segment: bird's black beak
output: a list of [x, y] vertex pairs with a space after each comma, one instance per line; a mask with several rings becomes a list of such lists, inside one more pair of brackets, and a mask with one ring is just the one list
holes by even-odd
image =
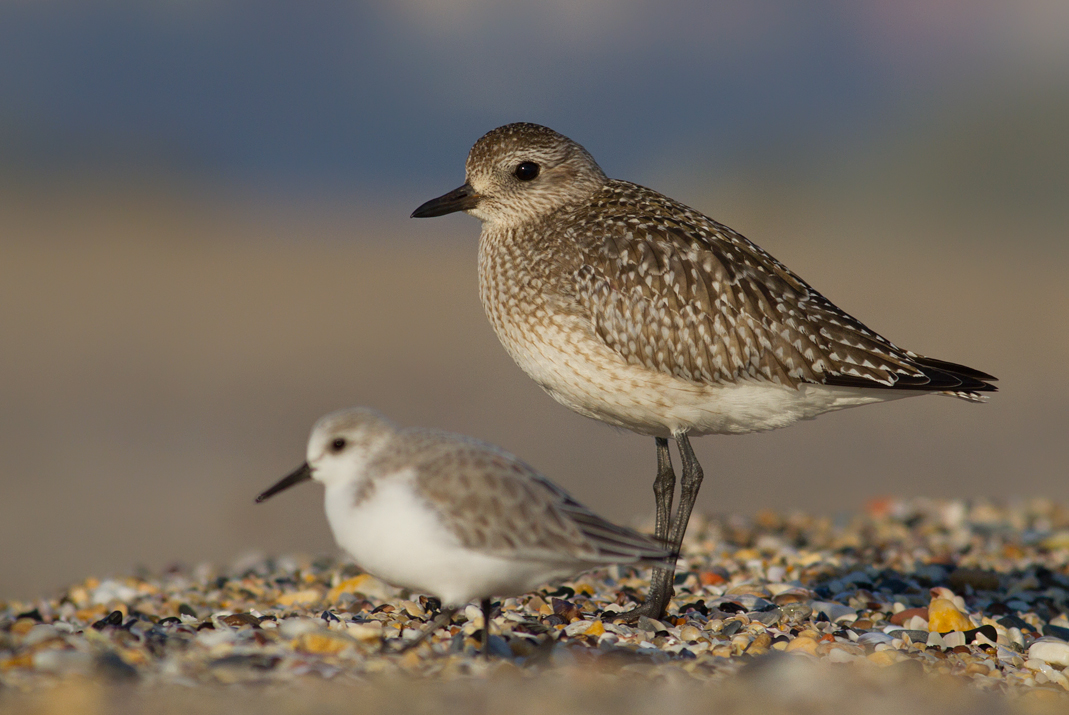
[[481, 198], [467, 182], [461, 186], [444, 195], [426, 202], [420, 206], [410, 215], [414, 218], [424, 218], [441, 216], [459, 211], [466, 211], [475, 207]]
[[276, 494], [284, 490], [301, 482], [312, 479], [312, 470], [309, 464], [306, 462], [297, 469], [258, 496], [255, 501], [259, 503]]

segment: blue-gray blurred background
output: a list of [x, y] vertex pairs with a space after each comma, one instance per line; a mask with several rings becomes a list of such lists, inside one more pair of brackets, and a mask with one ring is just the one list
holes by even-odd
[[933, 396], [840, 413], [769, 435], [703, 438], [696, 444], [707, 474], [700, 509], [751, 514], [763, 509], [849, 512], [882, 495], [1069, 499], [1069, 246], [1069, 4], [1057, 2], [739, 0], [727, 3], [553, 0], [535, 5], [484, 0], [364, 2], [185, 0], [78, 2], [0, 0], [0, 599], [30, 597], [83, 578], [206, 560], [226, 562], [247, 551], [332, 552], [318, 487], [310, 484], [255, 507], [252, 498], [302, 460], [308, 429], [322, 412], [352, 404], [371, 404], [404, 423], [448, 428], [496, 442], [532, 463], [593, 507], [617, 520], [642, 519], [652, 511], [653, 441], [584, 420], [552, 402], [506, 357], [482, 315], [476, 292], [477, 220], [461, 215], [430, 221], [408, 220], [413, 207], [462, 183], [466, 150], [485, 131], [512, 120], [545, 123], [586, 145], [610, 175], [650, 185], [702, 210], [755, 240], [845, 309], [906, 348], [995, 373], [1003, 390], [982, 407]]

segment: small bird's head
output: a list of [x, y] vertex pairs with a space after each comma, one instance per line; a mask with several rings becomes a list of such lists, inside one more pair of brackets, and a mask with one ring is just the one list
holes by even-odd
[[463, 210], [485, 222], [502, 225], [516, 224], [534, 220], [564, 207], [582, 202], [603, 186], [608, 179], [590, 154], [579, 144], [548, 128], [531, 123], [514, 123], [494, 129], [479, 139], [470, 152], [466, 164], [466, 183], [457, 189], [422, 205], [413, 212], [412, 217], [432, 217]]
[[307, 448], [307, 461], [297, 469], [258, 496], [256, 501], [260, 502], [298, 483], [312, 479], [320, 482], [328, 487], [361, 478], [367, 464], [389, 441], [397, 432], [397, 426], [374, 410], [358, 407], [338, 411], [327, 415], [319, 420], [312, 431]]

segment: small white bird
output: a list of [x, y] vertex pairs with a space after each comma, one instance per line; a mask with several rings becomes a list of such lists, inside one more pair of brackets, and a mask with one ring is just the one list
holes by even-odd
[[409, 648], [449, 621], [457, 609], [478, 598], [484, 614], [483, 653], [487, 653], [491, 598], [524, 594], [546, 583], [597, 567], [621, 563], [664, 567], [672, 562], [671, 553], [648, 537], [599, 517], [523, 462], [497, 447], [463, 436], [425, 429], [402, 429], [372, 409], [354, 407], [321, 417], [310, 435], [306, 463], [257, 497], [257, 502], [311, 478], [325, 484], [325, 510], [336, 541], [363, 569], [389, 583], [438, 596], [444, 604], [441, 613]]

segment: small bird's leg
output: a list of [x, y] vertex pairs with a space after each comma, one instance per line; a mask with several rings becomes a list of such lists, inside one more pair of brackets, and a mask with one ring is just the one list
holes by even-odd
[[396, 652], [403, 653], [417, 646], [433, 634], [438, 629], [448, 624], [460, 607], [445, 607], [443, 606], [438, 616], [428, 625], [424, 628], [417, 638], [407, 643]]
[[489, 661], [490, 653], [489, 645], [492, 603], [490, 598], [484, 598], [481, 602], [481, 606], [484, 622], [481, 646], [483, 658]]

